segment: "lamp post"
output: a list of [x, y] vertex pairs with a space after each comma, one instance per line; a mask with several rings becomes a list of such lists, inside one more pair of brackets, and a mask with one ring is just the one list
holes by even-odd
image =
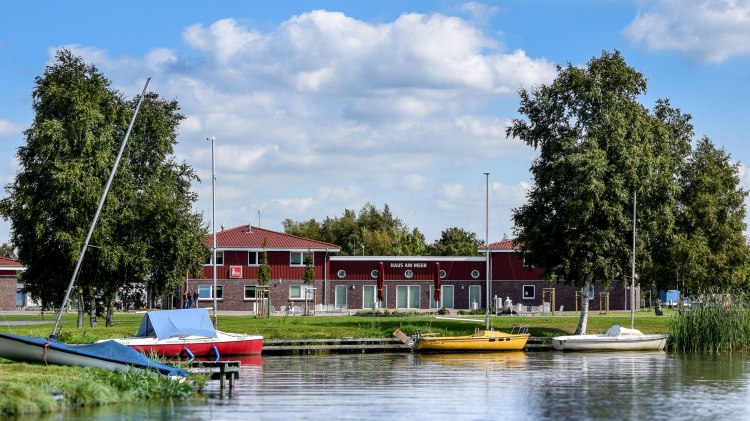
[[217, 325], [217, 304], [216, 291], [217, 285], [216, 262], [216, 241], [215, 218], [215, 181], [216, 183], [215, 171], [214, 148], [215, 140], [215, 136], [211, 136], [206, 139], [211, 142], [211, 159], [212, 197], [211, 201], [212, 207], [212, 267], [213, 289], [212, 288], [213, 305], [213, 323], [215, 328]]

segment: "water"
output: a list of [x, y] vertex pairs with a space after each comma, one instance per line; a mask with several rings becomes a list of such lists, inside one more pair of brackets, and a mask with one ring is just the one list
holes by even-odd
[[193, 420], [257, 419], [262, 420], [354, 420], [373, 419], [396, 420], [406, 419], [453, 420], [598, 420], [669, 419], [750, 418], [748, 355], [733, 356], [689, 355], [662, 352], [602, 353], [517, 352], [513, 353], [455, 355], [370, 354], [262, 357], [262, 361], [243, 366], [232, 397], [220, 397], [218, 382], [212, 382], [207, 390], [209, 397], [170, 405], [157, 404], [101, 408], [89, 411], [59, 414], [51, 418], [62, 420], [176, 419]]

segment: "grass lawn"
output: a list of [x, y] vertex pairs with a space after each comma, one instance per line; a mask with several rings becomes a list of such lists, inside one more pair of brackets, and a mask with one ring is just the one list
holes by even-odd
[[[282, 316], [266, 318], [243, 315], [220, 314], [218, 318], [218, 329], [229, 332], [258, 334], [267, 339], [322, 339], [348, 337], [390, 337], [397, 328], [409, 335], [417, 330], [434, 332], [445, 335], [454, 335], [471, 333], [484, 324], [484, 315], [462, 316], [451, 316], [451, 320], [441, 319], [432, 314], [400, 315]], [[83, 329], [76, 328], [76, 314], [64, 314], [58, 339], [70, 343], [89, 343], [101, 339], [113, 338], [133, 335], [137, 330], [144, 315], [132, 313], [115, 313], [113, 328], [104, 328], [104, 318], [98, 318], [99, 326], [95, 328], [88, 327], [88, 318], [85, 318]], [[578, 314], [573, 312], [564, 312], [554, 316], [491, 316], [491, 326], [498, 330], [509, 331], [515, 325], [528, 325], [531, 336], [549, 337], [574, 333], [579, 319]], [[2, 332], [31, 336], [46, 337], [50, 334], [56, 315], [31, 313], [23, 316], [4, 316], [0, 321], [10, 320], [46, 321], [50, 323], [31, 325], [0, 326]], [[611, 312], [607, 314], [589, 313], [587, 333], [603, 333], [613, 324], [619, 324], [625, 327], [630, 327], [630, 312]], [[651, 311], [636, 312], [635, 327], [645, 333], [668, 333], [668, 320], [673, 313], [667, 309], [664, 316], [658, 317]], [[465, 317], [466, 321], [454, 320]]]

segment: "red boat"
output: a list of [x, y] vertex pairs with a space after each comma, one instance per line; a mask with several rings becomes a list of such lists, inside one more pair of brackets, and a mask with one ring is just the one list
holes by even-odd
[[215, 330], [205, 309], [185, 309], [183, 310], [166, 310], [149, 312], [145, 315], [138, 332], [135, 336], [111, 340], [131, 347], [147, 355], [153, 353], [166, 357], [183, 357], [191, 359], [195, 357], [211, 357], [217, 360], [221, 357], [227, 356], [260, 355], [262, 351], [263, 336], [222, 332]]

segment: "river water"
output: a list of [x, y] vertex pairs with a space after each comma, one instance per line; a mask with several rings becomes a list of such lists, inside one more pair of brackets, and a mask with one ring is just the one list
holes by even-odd
[[371, 419], [394, 420], [571, 420], [750, 419], [749, 355], [692, 355], [658, 352], [591, 353], [514, 352], [489, 354], [416, 355], [405, 353], [292, 356], [268, 356], [243, 365], [232, 396], [220, 396], [218, 382], [211, 382], [207, 390], [208, 397], [170, 405], [157, 403], [146, 405], [109, 407], [59, 414], [44, 419], [69, 420], [173, 419], [184, 420], [367, 420]]

